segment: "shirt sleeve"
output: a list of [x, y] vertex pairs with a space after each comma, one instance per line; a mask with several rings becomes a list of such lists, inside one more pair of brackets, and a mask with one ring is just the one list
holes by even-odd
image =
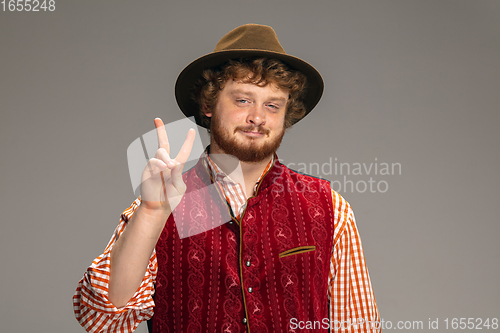
[[124, 333], [133, 332], [142, 321], [150, 319], [153, 315], [154, 302], [152, 297], [154, 293], [154, 287], [157, 271], [157, 263], [155, 250], [153, 250], [145, 275], [140, 286], [134, 295], [124, 307], [116, 308], [108, 299], [108, 293], [110, 265], [110, 254], [114, 244], [126, 227], [128, 221], [141, 203], [140, 197], [133, 202], [131, 206], [122, 213], [120, 221], [104, 252], [94, 260], [79, 282], [73, 298], [73, 306], [76, 319], [87, 332], [115, 332]]
[[330, 307], [329, 311], [331, 326], [334, 332], [380, 332], [380, 319], [368, 272], [363, 253], [360, 236], [357, 229], [353, 212], [349, 204], [339, 194], [332, 190], [335, 228], [330, 271], [328, 295], [330, 299]]

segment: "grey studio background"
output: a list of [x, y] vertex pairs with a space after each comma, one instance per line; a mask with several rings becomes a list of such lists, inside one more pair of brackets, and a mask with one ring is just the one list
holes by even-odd
[[[1, 332], [84, 332], [73, 316], [72, 295], [86, 268], [104, 249], [119, 219], [119, 215], [135, 198], [129, 178], [126, 151], [130, 143], [153, 128], [153, 118], [160, 116], [167, 123], [182, 119], [173, 94], [175, 78], [189, 62], [211, 51], [221, 36], [244, 22], [273, 25], [286, 51], [311, 63], [322, 73], [325, 83], [324, 97], [313, 112], [288, 132], [277, 155], [294, 168], [329, 179], [354, 208], [381, 318], [392, 323], [422, 321], [424, 327], [408, 329], [430, 333], [429, 322], [438, 319], [440, 332], [455, 318], [500, 318], [499, 206], [500, 120], [500, 1], [460, 1], [284, 1], [68, 1], [56, 0], [55, 12], [22, 12], [0, 11], [0, 166]], [[385, 162], [397, 169], [382, 172]], [[355, 173], [356, 162], [364, 166]], [[145, 324], [137, 332], [147, 332]]]

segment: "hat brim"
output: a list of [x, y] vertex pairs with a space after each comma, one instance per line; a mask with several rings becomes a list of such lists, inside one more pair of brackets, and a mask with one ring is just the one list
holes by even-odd
[[292, 68], [301, 72], [307, 77], [307, 84], [304, 102], [306, 111], [305, 116], [295, 122], [302, 119], [313, 110], [319, 101], [323, 93], [324, 85], [322, 78], [318, 71], [312, 66], [306, 62], [296, 57], [289, 55], [270, 51], [251, 49], [240, 49], [236, 50], [221, 51], [208, 54], [197, 59], [187, 66], [178, 76], [175, 87], [175, 96], [179, 107], [186, 117], [195, 117], [198, 125], [202, 126], [199, 121], [199, 107], [196, 102], [192, 99], [191, 94], [196, 81], [201, 77], [203, 71], [208, 68], [216, 67], [229, 60], [250, 57], [262, 57], [278, 59]]

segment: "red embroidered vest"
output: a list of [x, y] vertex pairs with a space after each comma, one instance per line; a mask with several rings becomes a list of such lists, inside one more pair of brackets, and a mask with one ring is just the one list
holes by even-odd
[[[294, 332], [292, 321], [328, 321], [328, 307], [327, 286], [333, 242], [334, 219], [330, 186], [327, 181], [296, 173], [283, 165], [277, 160], [260, 182], [257, 188], [256, 196], [249, 198], [240, 222], [230, 215], [228, 205], [212, 182], [209, 174], [200, 160], [195, 167], [183, 174], [188, 189], [176, 210], [169, 218], [156, 246], [158, 273], [156, 281], [155, 308], [152, 326], [155, 333], [178, 332], [259, 332]], [[179, 239], [178, 227], [182, 234], [208, 230], [190, 237]], [[319, 328], [300, 332], [326, 332]], [[231, 222], [221, 225], [220, 220]]]

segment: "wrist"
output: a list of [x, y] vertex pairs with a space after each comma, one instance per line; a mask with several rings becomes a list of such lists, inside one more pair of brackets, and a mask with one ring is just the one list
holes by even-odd
[[159, 203], [158, 204], [149, 202], [145, 202], [143, 201], [138, 207], [134, 215], [138, 215], [141, 216], [141, 220], [149, 221], [154, 223], [159, 221], [164, 222], [167, 220], [171, 213], [170, 207], [168, 205], [164, 205]]

